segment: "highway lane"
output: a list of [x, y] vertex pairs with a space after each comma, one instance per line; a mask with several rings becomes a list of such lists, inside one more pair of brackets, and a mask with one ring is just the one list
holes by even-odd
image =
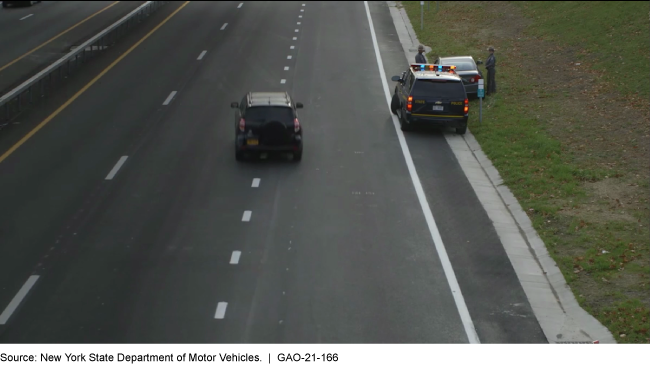
[[29, 77], [31, 73], [43, 68], [69, 51], [71, 46], [89, 38], [141, 5], [144, 1], [47, 1], [28, 7], [0, 8], [0, 78], [0, 92], [4, 91]]
[[[1, 311], [32, 273], [42, 276], [6, 326], [0, 325], [0, 342], [216, 342], [468, 342], [454, 300], [420, 208], [385, 102], [363, 3], [243, 3], [233, 2], [213, 3], [191, 2], [0, 166], [0, 243]], [[445, 213], [441, 233], [452, 258], [471, 310], [483, 302], [496, 311], [511, 299], [487, 295], [472, 282], [485, 276], [485, 283], [510, 286], [499, 278], [512, 276], [507, 268], [482, 267], [482, 259], [463, 241], [491, 234], [468, 233], [466, 215], [483, 230], [489, 230], [475, 197], [463, 190], [463, 178], [443, 138], [432, 138], [428, 146], [416, 143], [414, 156], [436, 218]], [[250, 89], [288, 89], [307, 106], [301, 113], [306, 139], [305, 156], [300, 164], [279, 160], [235, 163], [233, 151], [233, 113], [227, 106]], [[504, 342], [503, 333], [516, 332], [520, 323], [477, 312], [482, 342]], [[122, 155], [129, 157], [110, 181], [104, 179]], [[432, 150], [444, 158], [440, 162], [417, 160]], [[384, 55], [387, 69], [402, 62], [397, 55]], [[389, 28], [379, 35], [383, 53], [386, 49]], [[242, 253], [236, 264], [230, 263], [234, 250]], [[162, 105], [172, 91], [178, 92], [167, 106]], [[481, 331], [480, 324], [488, 324], [498, 331]], [[250, 221], [241, 222], [246, 210], [253, 212]], [[461, 200], [443, 199], [451, 194], [461, 195]], [[374, 12], [383, 12], [377, 3], [370, 4]], [[515, 287], [511, 291], [518, 300], [521, 294]]]

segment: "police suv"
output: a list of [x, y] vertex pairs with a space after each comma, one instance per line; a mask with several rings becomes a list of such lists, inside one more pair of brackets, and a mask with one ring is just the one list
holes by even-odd
[[398, 116], [402, 131], [408, 131], [416, 124], [424, 124], [455, 128], [457, 134], [465, 134], [468, 122], [469, 101], [462, 79], [455, 71], [456, 67], [452, 65], [420, 64], [411, 64], [409, 70], [404, 72], [401, 76], [393, 76], [391, 80], [397, 82], [391, 104], [391, 111]]

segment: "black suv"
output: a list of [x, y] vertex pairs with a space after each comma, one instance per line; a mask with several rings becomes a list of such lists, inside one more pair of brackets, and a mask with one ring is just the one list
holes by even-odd
[[240, 103], [235, 102], [231, 103], [231, 108], [236, 109], [235, 116], [235, 131], [236, 135], [235, 148], [236, 159], [240, 161], [244, 159], [244, 154], [248, 152], [291, 152], [295, 161], [300, 161], [302, 157], [303, 146], [302, 137], [302, 129], [298, 117], [296, 109], [304, 108], [302, 103], [294, 103], [287, 92], [248, 92]]
[[456, 74], [454, 65], [411, 64], [409, 70], [404, 72], [401, 76], [393, 76], [391, 80], [397, 82], [391, 105], [391, 111], [398, 116], [402, 131], [410, 130], [414, 124], [418, 123], [455, 128], [457, 134], [465, 134], [467, 129], [469, 104], [465, 87], [461, 78]]

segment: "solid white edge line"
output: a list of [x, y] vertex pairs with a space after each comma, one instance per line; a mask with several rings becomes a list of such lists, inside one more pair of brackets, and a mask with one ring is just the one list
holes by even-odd
[[34, 15], [35, 14], [30, 14], [28, 15], [23, 17], [19, 19], [21, 21], [30, 17]]
[[249, 222], [251, 218], [252, 214], [252, 211], [244, 211], [242, 218], [242, 221], [247, 222]]
[[466, 304], [449, 258], [443, 243], [420, 181], [407, 144], [403, 133], [400, 128], [397, 118], [390, 110], [391, 97], [375, 32], [369, 8], [368, 2], [364, 1], [365, 8], [368, 20], [377, 62], [388, 108], [388, 112], [392, 119], [413, 184], [430, 232], [437, 252], [440, 258], [443, 269], [467, 336], [470, 343], [475, 344], [480, 343], [480, 341]]
[[207, 50], [205, 50], [201, 52], [197, 59], [198, 60], [202, 60], [202, 59], [205, 55], [207, 52]]
[[261, 179], [259, 178], [254, 178], [252, 182], [252, 187], [256, 188], [260, 186]]
[[241, 256], [241, 251], [233, 251], [231, 256], [230, 263], [231, 264], [238, 264]]
[[112, 180], [125, 162], [127, 160], [128, 156], [122, 156], [118, 161], [113, 168], [106, 177], [105, 180]]
[[11, 316], [15, 311], [31, 289], [39, 278], [39, 275], [31, 275], [27, 280], [5, 309], [0, 315], [0, 325], [5, 325]]
[[163, 103], [163, 105], [168, 105], [177, 93], [177, 91], [172, 91], [168, 97], [167, 97]]
[[241, 8], [243, 5], [243, 3], [240, 3], [237, 8]]
[[219, 302], [215, 313], [215, 319], [224, 319], [228, 303], [226, 302]]
[[227, 27], [228, 23], [224, 23], [224, 24], [221, 28], [220, 30], [223, 30]]

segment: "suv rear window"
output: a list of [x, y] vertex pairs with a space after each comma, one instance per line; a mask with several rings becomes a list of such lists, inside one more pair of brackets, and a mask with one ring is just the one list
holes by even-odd
[[465, 99], [466, 94], [465, 93], [464, 87], [461, 81], [451, 80], [440, 80], [418, 79], [415, 83], [411, 95], [418, 97], [446, 97], [456, 99]]
[[285, 122], [292, 122], [294, 118], [293, 114], [293, 110], [289, 107], [273, 106], [255, 106], [247, 109], [244, 116], [246, 120], [257, 122], [268, 122], [272, 121]]

